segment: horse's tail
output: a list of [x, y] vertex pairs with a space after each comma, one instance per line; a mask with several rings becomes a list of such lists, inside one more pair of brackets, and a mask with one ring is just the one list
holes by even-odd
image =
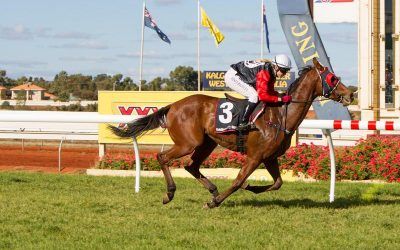
[[166, 116], [170, 108], [170, 105], [168, 105], [151, 114], [128, 123], [126, 127], [121, 129], [117, 127], [109, 125], [108, 128], [116, 135], [120, 137], [125, 138], [139, 137], [147, 131], [155, 129], [166, 123]]

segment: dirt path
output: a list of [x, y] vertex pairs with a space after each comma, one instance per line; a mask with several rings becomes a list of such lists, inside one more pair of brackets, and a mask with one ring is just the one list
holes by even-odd
[[[58, 172], [58, 147], [54, 146], [27, 146], [22, 150], [22, 146], [2, 145], [0, 148], [0, 170], [25, 170], [47, 172]], [[61, 155], [61, 165], [63, 173], [76, 172], [84, 172], [86, 169], [94, 166], [98, 160], [98, 148], [73, 148], [63, 148]]]
[[[37, 141], [25, 143], [23, 147], [20, 141], [13, 142], [5, 141], [1, 141], [0, 150], [0, 170], [22, 170], [58, 173], [58, 143], [53, 142], [42, 145], [40, 145]], [[98, 153], [98, 144], [93, 143], [89, 144], [71, 144], [62, 145], [61, 161], [62, 173], [83, 173], [88, 168], [94, 167], [99, 160]], [[128, 145], [109, 145], [107, 149], [107, 153], [122, 153], [133, 154], [132, 146]], [[155, 152], [160, 151], [160, 146], [140, 146], [140, 153], [149, 152]]]

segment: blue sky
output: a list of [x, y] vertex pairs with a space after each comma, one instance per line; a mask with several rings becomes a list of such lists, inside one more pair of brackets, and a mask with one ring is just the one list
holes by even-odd
[[[0, 69], [5, 69], [10, 77], [29, 76], [42, 76], [49, 80], [53, 79], [54, 75], [63, 70], [71, 74], [76, 73], [95, 75], [101, 73], [114, 74], [119, 73], [133, 78], [135, 82], [139, 79], [139, 61], [143, 2], [138, 0], [71, 0], [65, 1], [43, 0], [8, 0], [3, 2], [0, 20]], [[153, 30], [145, 28], [144, 61], [144, 79], [149, 81], [158, 76], [166, 77], [177, 65], [193, 66], [197, 70], [197, 0], [147, 0], [145, 4], [160, 28], [171, 39], [171, 45], [162, 41]], [[209, 16], [226, 37], [217, 49], [208, 30], [201, 28], [201, 70], [226, 70], [229, 65], [238, 61], [260, 58], [260, 0], [243, 1], [239, 0], [201, 0], [201, 4]], [[357, 24], [342, 23], [344, 24], [318, 24], [317, 26], [336, 74], [342, 77], [345, 84], [357, 86]], [[281, 29], [275, 0], [265, 0], [270, 33], [271, 53], [265, 53], [264, 57], [269, 58], [280, 53], [291, 53]]]

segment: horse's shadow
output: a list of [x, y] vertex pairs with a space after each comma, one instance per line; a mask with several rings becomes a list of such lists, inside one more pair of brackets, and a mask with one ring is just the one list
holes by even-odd
[[317, 201], [309, 199], [292, 199], [286, 200], [280, 199], [262, 200], [252, 199], [248, 199], [240, 201], [228, 201], [223, 205], [229, 207], [243, 206], [254, 207], [258, 207], [279, 206], [283, 208], [292, 208], [296, 207], [307, 208], [315, 208], [338, 209], [346, 209], [354, 207], [367, 206], [375, 204], [378, 205], [387, 205], [400, 204], [400, 199], [387, 200], [383, 199], [375, 199], [369, 200], [363, 199], [358, 196], [353, 196], [355, 197], [337, 198], [332, 204], [328, 201]]

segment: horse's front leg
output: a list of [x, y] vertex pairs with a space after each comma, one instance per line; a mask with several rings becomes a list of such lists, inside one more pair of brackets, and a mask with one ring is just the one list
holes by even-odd
[[246, 183], [241, 187], [244, 189], [250, 191], [257, 194], [260, 193], [270, 191], [277, 190], [282, 186], [283, 182], [280, 173], [279, 168], [279, 164], [277, 158], [273, 158], [275, 159], [263, 161], [266, 168], [271, 175], [274, 181], [275, 182], [271, 185], [261, 186], [251, 186], [250, 184]]
[[248, 158], [247, 163], [240, 171], [238, 175], [232, 184], [230, 188], [229, 188], [224, 192], [215, 197], [209, 202], [204, 205], [205, 208], [213, 208], [217, 207], [228, 197], [233, 193], [239, 189], [245, 182], [247, 178], [251, 175], [261, 162], [261, 160], [257, 160], [251, 159]]

